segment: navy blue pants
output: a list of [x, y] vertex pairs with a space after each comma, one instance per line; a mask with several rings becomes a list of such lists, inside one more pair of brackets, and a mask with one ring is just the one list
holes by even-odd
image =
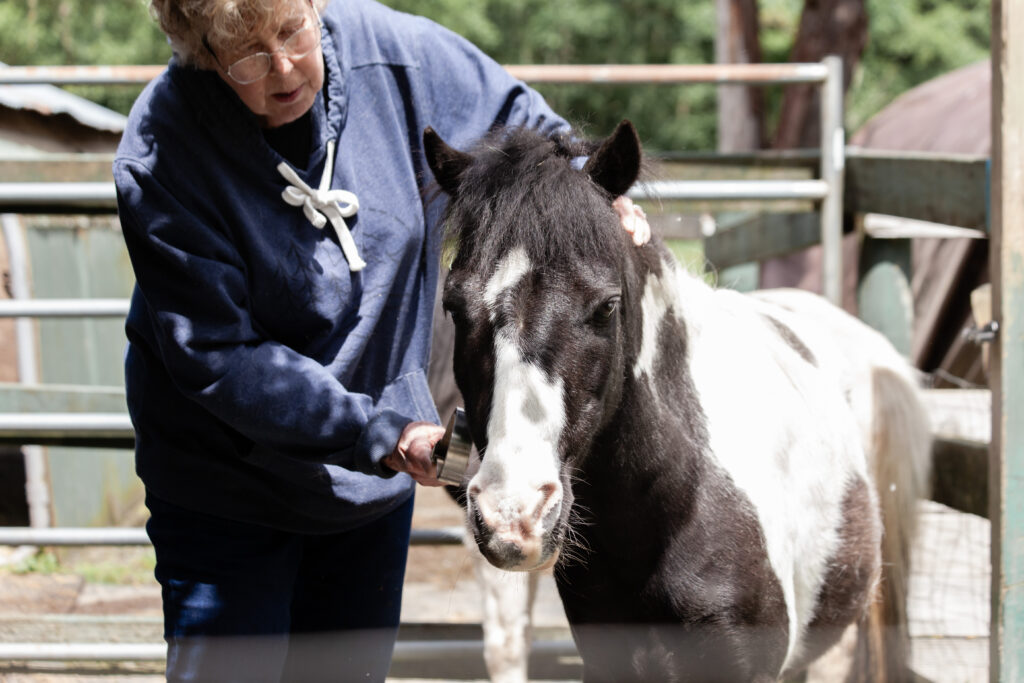
[[386, 677], [397, 633], [413, 505], [412, 499], [390, 514], [363, 527], [341, 533], [322, 535], [301, 535], [192, 512], [148, 495], [146, 503], [152, 513], [146, 528], [156, 551], [156, 577], [162, 588], [165, 638], [168, 644], [167, 677], [169, 681], [251, 682], [304, 681], [382, 681]]

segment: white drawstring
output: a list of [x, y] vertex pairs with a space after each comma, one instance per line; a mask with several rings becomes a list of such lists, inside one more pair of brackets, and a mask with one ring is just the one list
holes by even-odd
[[334, 229], [351, 271], [360, 271], [367, 265], [360, 256], [350, 231], [344, 219], [355, 215], [359, 208], [358, 199], [354, 193], [344, 190], [330, 190], [333, 172], [334, 150], [334, 141], [329, 141], [325, 166], [319, 189], [315, 190], [308, 186], [286, 162], [282, 162], [276, 167], [280, 174], [290, 183], [282, 193], [282, 198], [290, 205], [302, 208], [305, 216], [316, 228], [323, 229], [329, 220]]

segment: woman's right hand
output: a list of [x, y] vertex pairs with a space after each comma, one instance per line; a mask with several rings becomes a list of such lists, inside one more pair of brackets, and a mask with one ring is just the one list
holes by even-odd
[[410, 422], [403, 430], [393, 451], [383, 459], [383, 464], [394, 471], [407, 473], [418, 483], [425, 486], [442, 486], [445, 484], [436, 478], [437, 469], [432, 457], [433, 447], [444, 435], [445, 431], [443, 427], [429, 422]]

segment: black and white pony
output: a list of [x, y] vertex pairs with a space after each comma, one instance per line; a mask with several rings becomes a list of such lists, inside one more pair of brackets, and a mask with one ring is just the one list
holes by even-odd
[[[926, 485], [930, 447], [928, 426], [909, 367], [880, 335], [812, 294], [783, 290], [750, 296], [713, 288], [681, 268], [657, 239], [642, 248], [633, 246], [610, 205], [636, 182], [641, 164], [640, 142], [632, 125], [625, 121], [600, 145], [549, 139], [527, 130], [500, 130], [468, 152], [456, 151], [427, 128], [423, 148], [438, 185], [449, 197], [446, 221], [458, 248], [444, 287], [443, 304], [455, 323], [454, 371], [482, 463], [468, 485], [468, 524], [483, 555], [498, 568], [529, 572], [552, 566], [588, 681], [772, 681], [800, 673], [856, 623], [858, 677], [867, 681], [904, 678], [906, 573], [915, 502]], [[580, 171], [572, 160], [588, 156]]]

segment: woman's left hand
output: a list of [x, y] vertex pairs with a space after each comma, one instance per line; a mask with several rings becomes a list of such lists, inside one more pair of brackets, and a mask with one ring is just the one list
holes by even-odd
[[411, 422], [404, 428], [393, 451], [383, 459], [383, 464], [395, 471], [408, 473], [419, 484], [427, 486], [442, 486], [445, 484], [436, 478], [437, 469], [432, 457], [434, 445], [445, 435], [444, 427], [428, 422]]
[[627, 196], [623, 195], [613, 200], [612, 207], [619, 217], [622, 227], [631, 235], [635, 245], [642, 246], [650, 240], [651, 230], [645, 213], [641, 207], [636, 206]]

